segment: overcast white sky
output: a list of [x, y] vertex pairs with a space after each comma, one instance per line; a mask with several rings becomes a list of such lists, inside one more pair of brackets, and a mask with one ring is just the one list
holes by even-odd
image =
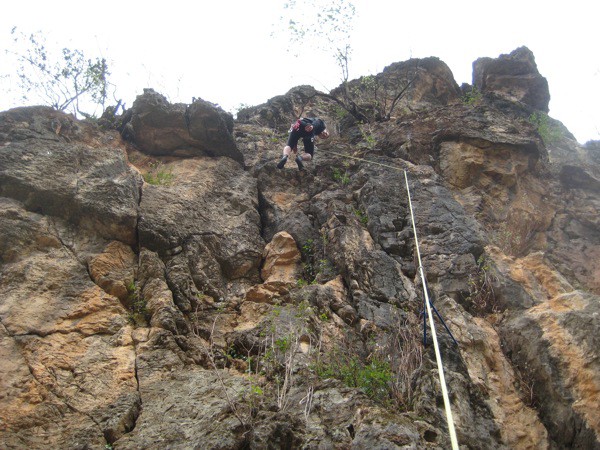
[[[277, 40], [270, 36], [275, 27], [284, 27], [279, 21], [284, 0], [161, 1], [105, 0], [99, 2], [30, 0], [5, 4], [0, 19], [0, 74], [10, 73], [10, 63], [3, 51], [11, 45], [10, 29], [15, 26], [24, 33], [46, 32], [48, 45], [82, 49], [89, 57], [104, 56], [109, 62], [111, 79], [117, 86], [117, 97], [123, 99], [128, 108], [145, 87], [152, 87], [173, 102], [191, 103], [193, 97], [203, 98], [233, 112], [242, 104], [257, 105], [300, 84], [309, 84], [322, 91], [338, 86], [341, 78], [332, 56], [323, 54], [307, 45], [298, 59], [286, 51], [289, 43], [280, 33]], [[480, 57], [497, 57], [524, 45], [533, 50], [540, 73], [548, 79], [551, 94], [550, 115], [563, 122], [581, 143], [600, 138], [600, 57], [596, 10], [592, 11], [593, 1], [552, 2], [533, 0], [506, 0], [502, 2], [430, 0], [426, 1], [354, 0], [357, 10], [355, 30], [350, 44], [354, 50], [350, 68], [350, 78], [377, 73], [391, 63], [415, 57], [437, 56], [450, 67], [458, 84], [472, 81], [472, 62]], [[11, 93], [17, 85], [14, 78], [0, 80], [0, 110], [22, 105]], [[307, 7], [303, 14], [316, 14]]]

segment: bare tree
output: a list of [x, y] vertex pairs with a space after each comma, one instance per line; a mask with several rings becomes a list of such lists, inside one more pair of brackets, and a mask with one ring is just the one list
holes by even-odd
[[333, 55], [341, 71], [343, 80], [347, 82], [349, 75], [349, 62], [352, 49], [349, 43], [353, 31], [356, 14], [356, 9], [352, 1], [346, 0], [331, 0], [327, 2], [320, 2], [316, 0], [287, 0], [283, 6], [283, 10], [280, 20], [290, 43], [289, 51], [298, 57], [306, 48], [317, 49]]
[[358, 80], [350, 81], [350, 67], [352, 52], [350, 42], [356, 16], [356, 9], [353, 3], [347, 0], [332, 0], [326, 3], [322, 3], [315, 0], [287, 0], [284, 5], [283, 13], [280, 20], [290, 43], [289, 51], [298, 56], [308, 46], [332, 54], [341, 73], [341, 86], [327, 93], [316, 93], [315, 95], [327, 98], [333, 101], [344, 111], [360, 122], [366, 123], [389, 120], [400, 99], [405, 95], [408, 89], [416, 79], [418, 68], [407, 72], [401, 83], [391, 86], [386, 83], [383, 77], [373, 76], [362, 77]]
[[17, 62], [16, 71], [23, 101], [39, 101], [60, 111], [69, 111], [79, 116], [90, 117], [94, 115], [85, 111], [89, 106], [95, 109], [99, 106], [104, 111], [108, 96], [108, 90], [110, 86], [108, 79], [109, 73], [107, 61], [103, 58], [89, 59], [81, 50], [64, 48], [58, 53], [51, 51], [46, 45], [45, 38], [39, 32], [28, 35], [18, 32], [15, 26], [12, 31], [15, 50], [6, 50], [14, 56]]

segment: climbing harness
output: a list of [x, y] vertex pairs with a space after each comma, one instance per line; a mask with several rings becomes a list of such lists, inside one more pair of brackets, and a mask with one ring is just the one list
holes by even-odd
[[426, 340], [426, 327], [425, 322], [428, 317], [432, 336], [437, 364], [440, 383], [445, 407], [445, 410], [452, 449], [457, 450], [459, 449], [448, 393], [443, 367], [432, 311], [432, 308], [455, 343], [456, 341], [435, 307], [431, 304], [428, 293], [427, 285], [421, 258], [414, 215], [408, 180], [407, 171], [399, 167], [368, 160], [348, 155], [339, 154], [328, 150], [324, 153], [329, 153], [334, 155], [357, 160], [397, 170], [402, 170], [404, 174], [413, 231], [418, 262], [418, 267], [423, 286], [425, 308], [424, 315], [424, 345]]

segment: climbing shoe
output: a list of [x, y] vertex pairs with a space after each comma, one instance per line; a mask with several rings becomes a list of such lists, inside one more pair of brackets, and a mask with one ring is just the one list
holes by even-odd
[[279, 169], [283, 169], [287, 161], [288, 157], [287, 154], [285, 157], [284, 155], [278, 164], [277, 163], [277, 168]]
[[304, 169], [303, 161], [301, 157], [301, 156], [298, 155], [295, 160], [298, 166], [299, 171]]

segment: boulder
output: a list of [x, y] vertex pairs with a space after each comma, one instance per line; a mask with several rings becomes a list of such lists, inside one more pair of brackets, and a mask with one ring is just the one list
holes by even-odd
[[445, 62], [436, 57], [411, 59], [403, 62], [395, 63], [385, 68], [379, 77], [383, 80], [379, 82], [388, 88], [389, 104], [399, 92], [401, 88], [410, 83], [406, 93], [406, 101], [402, 104], [409, 104], [413, 107], [421, 107], [437, 105], [445, 105], [458, 99], [460, 95], [460, 89], [455, 80], [452, 72]]
[[261, 275], [266, 284], [271, 281], [279, 281], [295, 283], [301, 274], [300, 265], [301, 255], [293, 238], [288, 232], [280, 232], [275, 235], [270, 243], [265, 247], [264, 254], [265, 261], [261, 270]]
[[214, 157], [225, 156], [243, 164], [243, 157], [236, 145], [232, 135], [233, 129], [233, 118], [219, 107], [201, 99], [195, 99], [191, 105], [169, 103], [165, 97], [151, 89], [145, 89], [143, 94], [137, 97], [130, 111], [126, 113], [122, 127], [124, 135], [134, 141], [141, 151], [150, 155], [190, 157], [195, 156], [209, 156]]
[[550, 100], [550, 94], [547, 80], [538, 71], [533, 53], [526, 47], [520, 47], [508, 54], [503, 54], [495, 59], [487, 57], [477, 59], [473, 64], [473, 85], [483, 93], [492, 93], [508, 100], [521, 102], [537, 110], [545, 112], [549, 111], [548, 105]]

